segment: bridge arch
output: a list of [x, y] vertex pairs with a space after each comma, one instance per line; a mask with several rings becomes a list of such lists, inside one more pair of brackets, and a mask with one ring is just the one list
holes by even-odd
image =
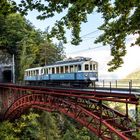
[[60, 112], [74, 119], [81, 124], [86, 127], [94, 133], [101, 138], [105, 140], [114, 139], [114, 137], [118, 137], [119, 139], [128, 140], [128, 139], [124, 134], [120, 132], [116, 129], [111, 126], [108, 122], [103, 119], [99, 117], [98, 113], [93, 113], [93, 112], [88, 110], [85, 106], [83, 106], [81, 102], [77, 103], [75, 103], [72, 99], [64, 97], [48, 95], [41, 93], [43, 94], [32, 93], [34, 94], [30, 94], [24, 95], [15, 101], [8, 109], [5, 114], [4, 118], [7, 119], [11, 120], [16, 118], [20, 116], [26, 110], [30, 108], [35, 108], [43, 110], [50, 111], [48, 112], [56, 111]]

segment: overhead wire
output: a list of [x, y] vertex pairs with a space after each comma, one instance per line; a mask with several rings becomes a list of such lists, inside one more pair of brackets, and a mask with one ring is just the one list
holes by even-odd
[[[85, 37], [90, 35], [93, 34], [94, 34], [100, 31], [98, 28], [97, 30], [95, 30], [86, 34], [83, 35], [79, 38], [85, 38]], [[87, 40], [89, 40], [97, 37], [94, 37], [96, 36], [92, 37], [88, 37], [91, 38]], [[67, 44], [72, 42], [70, 41], [68, 41]]]
[[96, 47], [89, 47], [89, 48], [77, 51], [75, 51], [67, 54], [72, 54], [82, 52], [90, 50], [97, 49], [105, 46], [98, 46]]
[[81, 38], [82, 38], [89, 35], [94, 34], [99, 31], [101, 30], [96, 30], [94, 31], [93, 31], [81, 36]]
[[[95, 49], [101, 48], [106, 46], [101, 45], [103, 46], [99, 45], [101, 46], [91, 47], [90, 47], [86, 49], [76, 51], [68, 53], [68, 54], [72, 54], [82, 52]], [[127, 38], [126, 41], [128, 41], [132, 39], [132, 36], [131, 38]]]

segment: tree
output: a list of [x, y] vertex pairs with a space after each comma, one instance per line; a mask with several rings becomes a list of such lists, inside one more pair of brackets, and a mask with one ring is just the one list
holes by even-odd
[[28, 33], [19, 43], [19, 49], [20, 47], [19, 56], [19, 77], [20, 75], [19, 80], [23, 80], [24, 72], [24, 70], [28, 68], [35, 67], [43, 66], [45, 65], [54, 63], [56, 61], [61, 60], [65, 57], [63, 49], [63, 45], [61, 45], [53, 44], [51, 40], [46, 39], [46, 33], [42, 33], [41, 31], [37, 30], [33, 30], [29, 32]]
[[21, 116], [21, 118], [17, 120], [13, 123], [12, 123], [8, 121], [1, 122], [0, 127], [0, 138], [3, 140], [19, 140], [32, 139], [36, 140], [41, 139], [39, 134], [40, 130], [41, 129], [37, 126], [39, 125], [37, 119], [40, 116], [34, 113], [29, 113], [31, 114]]
[[90, 133], [88, 129], [82, 126], [78, 123], [71, 119], [63, 116], [64, 122], [63, 126], [63, 130], [62, 134], [63, 136], [63, 140], [97, 140], [98, 138], [92, 133]]
[[41, 114], [39, 119], [41, 131], [42, 136], [46, 139], [44, 140], [60, 140], [61, 136], [60, 135], [60, 131], [57, 125], [58, 123], [55, 116], [51, 113], [45, 112], [45, 111], [41, 113], [43, 114]]
[[[20, 70], [20, 66], [24, 66], [20, 63], [22, 59], [22, 57], [21, 59], [23, 53], [21, 52], [25, 50], [25, 48], [23, 50], [23, 45], [25, 47], [25, 41], [28, 46], [28, 51], [31, 53], [31, 50], [30, 51], [31, 47], [31, 43], [33, 47], [32, 50], [34, 50], [39, 47], [38, 46], [38, 45], [41, 39], [38, 37], [41, 37], [41, 35], [36, 31], [32, 25], [32, 24], [19, 14], [10, 14], [4, 17], [4, 15], [1, 15], [0, 20], [0, 21], [3, 20], [2, 24], [1, 25], [2, 28], [0, 36], [0, 49], [4, 51], [3, 52], [5, 51], [11, 55], [15, 55], [16, 73], [17, 78], [19, 75]], [[36, 52], [34, 51], [32, 52], [32, 53]]]
[[126, 43], [125, 41], [127, 36], [133, 34], [133, 35], [137, 34], [136, 41], [131, 45], [140, 45], [140, 19], [139, 21], [140, 15], [140, 4], [139, 0], [127, 0], [123, 1], [119, 0], [112, 1], [112, 0], [71, 0], [65, 0], [45, 1], [45, 2], [34, 0], [35, 1], [27, 0], [22, 0], [20, 4], [16, 5], [13, 0], [13, 7], [20, 11], [23, 15], [27, 14], [30, 9], [31, 11], [35, 9], [39, 11], [41, 13], [36, 17], [39, 19], [43, 19], [52, 17], [56, 15], [57, 12], [57, 14], [62, 13], [64, 10], [68, 12], [58, 21], [56, 21], [55, 25], [52, 29], [50, 35], [50, 37], [56, 36], [59, 40], [63, 40], [66, 44], [66, 36], [65, 38], [66, 29], [71, 29], [72, 35], [72, 39], [71, 43], [77, 45], [82, 41], [80, 37], [81, 25], [82, 23], [86, 23], [88, 19], [87, 20], [87, 15], [92, 13], [95, 12], [101, 13], [104, 20], [104, 21], [103, 25], [98, 28], [103, 31], [103, 34], [94, 42], [97, 43], [103, 43], [103, 45], [108, 45], [108, 43], [111, 47], [111, 54], [114, 58], [108, 64], [110, 67], [109, 71], [113, 71], [115, 69], [119, 67], [123, 64], [123, 56], [125, 56], [126, 52]]
[[30, 114], [26, 115], [22, 115], [20, 119], [17, 120], [15, 124], [13, 124], [14, 126], [14, 131], [16, 135], [16, 136], [20, 138], [20, 140], [31, 139], [37, 140], [40, 139], [40, 129], [39, 126], [38, 128], [39, 124], [37, 120], [38, 116], [39, 118], [39, 115], [31, 112]]
[[64, 49], [63, 44], [62, 46], [58, 44], [58, 45], [53, 43], [48, 40], [45, 40], [40, 46], [40, 54], [39, 52], [40, 57], [39, 55], [40, 60], [40, 64], [44, 66], [44, 65], [51, 64], [59, 60], [61, 60], [65, 58]]
[[7, 121], [3, 122], [1, 122], [0, 125], [0, 138], [3, 140], [19, 140], [19, 138], [15, 136], [17, 135], [14, 133], [14, 125], [11, 123]]
[[[1, 25], [0, 32], [1, 30], [0, 39], [0, 57], [3, 61], [4, 56], [7, 59], [4, 59], [4, 62], [12, 62], [12, 57], [13, 53], [15, 57], [16, 75], [16, 79], [19, 80], [23, 80], [24, 72], [24, 70], [31, 67], [35, 67], [39, 66], [44, 65], [44, 59], [46, 57], [47, 60], [46, 63], [48, 64], [53, 62], [57, 60], [61, 60], [63, 57], [63, 46], [59, 47], [58, 46], [58, 45], [53, 44], [51, 40], [48, 40], [47, 35], [47, 33], [44, 33], [39, 30], [36, 30], [32, 24], [27, 20], [19, 14], [14, 13], [5, 15], [2, 14], [4, 13], [0, 13], [0, 21]], [[44, 53], [44, 49], [49, 50], [46, 54], [45, 55]], [[44, 56], [42, 55], [42, 51], [43, 53], [45, 56]], [[48, 58], [47, 56], [48, 53]]]
[[5, 16], [11, 14], [11, 13], [15, 13], [16, 11], [16, 7], [11, 5], [15, 5], [15, 2], [10, 2], [12, 3], [7, 2], [7, 0], [1, 0], [0, 3], [0, 10], [1, 8], [0, 12], [0, 16], [3, 15]]
[[[28, 32], [29, 33], [25, 35], [19, 43], [19, 56], [18, 54], [19, 60], [19, 65], [18, 63], [19, 69], [19, 76], [18, 80], [23, 80], [24, 72], [25, 69], [32, 67], [40, 66], [39, 60], [42, 58], [38, 57], [39, 52], [40, 48], [40, 44], [43, 40], [43, 38], [41, 36], [41, 32], [33, 29], [32, 30]], [[36, 61], [37, 60], [39, 61]]]

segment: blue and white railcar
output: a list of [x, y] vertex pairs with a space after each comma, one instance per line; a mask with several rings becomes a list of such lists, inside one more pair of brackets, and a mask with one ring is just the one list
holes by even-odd
[[[46, 84], [49, 83], [57, 83], [75, 85], [83, 84], [86, 86], [88, 86], [91, 82], [92, 81], [97, 81], [98, 79], [98, 63], [95, 61], [91, 60], [91, 58], [79, 57], [77, 57], [73, 59], [69, 59], [62, 61], [57, 61], [56, 63], [42, 67], [34, 68], [25, 70], [25, 81], [39, 81]], [[33, 73], [35, 74], [32, 74]]]
[[33, 81], [40, 81], [41, 79], [41, 71], [42, 67], [37, 67], [35, 68], [30, 68], [25, 70], [24, 79], [26, 81], [32, 82]]

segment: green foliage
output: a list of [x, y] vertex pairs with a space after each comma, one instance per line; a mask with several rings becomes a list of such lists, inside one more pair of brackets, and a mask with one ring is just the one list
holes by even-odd
[[0, 123], [0, 139], [3, 140], [19, 140], [17, 136], [16, 138], [16, 136], [13, 130], [14, 130], [14, 128], [13, 124], [8, 122], [9, 121], [4, 121], [6, 122]]
[[63, 140], [90, 140], [90, 136], [88, 136], [88, 132], [86, 128], [84, 128], [81, 130], [76, 129], [75, 127], [70, 124], [70, 127], [69, 127], [64, 135]]
[[40, 31], [36, 31], [34, 30], [30, 32], [29, 32], [27, 36], [26, 36], [20, 41], [19, 46], [20, 44], [20, 48], [19, 61], [20, 72], [19, 76], [20, 74], [19, 80], [22, 80], [24, 75], [24, 70], [31, 67], [36, 67], [43, 66], [49, 64], [50, 64], [56, 61], [61, 60], [65, 57], [62, 45], [53, 44], [51, 41], [46, 39], [44, 34], [47, 34], [45, 33], [41, 33]]
[[11, 14], [7, 16], [4, 18], [2, 15], [0, 20], [3, 20], [3, 24], [1, 24], [2, 30], [0, 36], [0, 49], [5, 49], [9, 52], [7, 53], [14, 54], [18, 54], [18, 46], [19, 40], [20, 42], [29, 31], [29, 26], [31, 25], [26, 24], [26, 22], [25, 18], [22, 17], [18, 14]]
[[[31, 10], [31, 11], [35, 9], [41, 13], [36, 17], [39, 19], [44, 19], [49, 18], [61, 13], [65, 10], [65, 14], [60, 20], [56, 21], [56, 22], [50, 33], [49, 37], [54, 37], [54, 36], [60, 40], [63, 40], [65, 44], [67, 41], [65, 36], [66, 32], [66, 29], [70, 29], [72, 34], [72, 39], [71, 43], [77, 45], [82, 41], [80, 37], [81, 25], [82, 23], [86, 23], [88, 19], [87, 20], [87, 15], [92, 13], [95, 12], [101, 13], [104, 20], [104, 21], [103, 25], [98, 28], [103, 31], [103, 34], [99, 36], [95, 43], [103, 43], [103, 45], [110, 45], [111, 47], [111, 54], [113, 58], [108, 64], [110, 67], [109, 71], [113, 71], [113, 70], [118, 68], [119, 67], [123, 64], [123, 57], [125, 56], [126, 52], [126, 39], [128, 35], [137, 35], [136, 40], [132, 45], [140, 45], [140, 19], [139, 21], [140, 15], [140, 4], [139, 0], [124, 0], [126, 1], [117, 0], [111, 1], [113, 0], [102, 0], [104, 1], [96, 0], [69, 0], [71, 1], [66, 0], [48, 1], [44, 2], [35, 0], [34, 1], [26, 0], [21, 2], [19, 5], [13, 4], [13, 7], [16, 7], [19, 12], [24, 15], [27, 15], [29, 10]], [[14, 0], [10, 0], [13, 1], [14, 3]]]
[[39, 115], [32, 113], [28, 114], [30, 115], [24, 115], [16, 122], [15, 126], [14, 131], [16, 134], [20, 139], [20, 140], [31, 139], [38, 140], [39, 138], [39, 133], [40, 129], [39, 126], [38, 128], [39, 124], [37, 120], [38, 116], [39, 118]]
[[96, 136], [89, 132], [86, 128], [74, 123], [74, 121], [72, 120], [70, 120], [64, 116], [57, 113], [50, 113], [43, 111], [44, 112], [39, 112], [40, 116], [36, 113], [32, 113], [32, 112], [27, 115], [22, 115], [19, 119], [12, 123], [7, 121], [1, 123], [0, 126], [0, 136], [1, 140], [31, 140], [29, 139], [38, 140], [97, 140]]
[[63, 49], [63, 44], [62, 46], [60, 42], [57, 46], [57, 44], [53, 44], [53, 43], [47, 40], [45, 40], [40, 46], [40, 51], [39, 55], [40, 55], [39, 57], [41, 58], [39, 63], [42, 65], [52, 64], [53, 63], [59, 60], [61, 60], [65, 58], [64, 52]]
[[38, 58], [39, 51], [40, 47], [40, 43], [42, 39], [41, 38], [41, 34], [38, 30], [38, 32], [34, 30], [31, 31], [27, 33], [29, 34], [25, 34], [27, 35], [25, 36], [24, 37], [19, 43], [19, 47], [20, 49], [18, 57], [19, 57], [19, 65], [18, 65], [20, 69], [19, 72], [20, 72], [19, 75], [19, 80], [22, 80], [24, 75], [24, 70], [28, 68], [33, 67], [37, 65], [39, 66], [38, 60], [37, 62], [34, 61], [37, 59], [39, 60], [41, 58]]
[[[0, 37], [0, 49], [12, 55], [14, 54], [15, 55], [16, 75], [16, 79], [19, 80], [23, 80], [24, 72], [25, 69], [31, 67], [35, 67], [51, 63], [57, 60], [61, 60], [64, 56], [63, 48], [62, 44], [61, 46], [53, 44], [51, 40], [48, 40], [48, 36], [47, 34], [35, 29], [32, 25], [32, 24], [19, 14], [13, 13], [15, 14], [8, 14], [6, 16], [0, 13], [0, 22], [1, 26], [0, 31], [1, 32]], [[45, 52], [44, 54], [44, 50], [46, 50]]]
[[64, 120], [62, 132], [63, 140], [97, 140], [98, 138], [92, 133], [90, 133], [88, 129], [75, 122], [73, 121], [75, 120], [72, 120], [64, 116], [63, 117], [63, 122]]
[[[28, 37], [32, 35], [30, 35], [33, 31], [36, 32], [31, 24], [24, 18], [19, 14], [10, 14], [5, 17], [3, 16], [0, 17], [1, 26], [0, 43], [0, 49], [5, 51], [6, 49], [7, 53], [8, 53], [12, 55], [14, 54], [15, 56], [16, 71], [16, 75], [20, 76], [19, 75], [20, 67], [21, 66], [23, 65], [20, 65], [20, 55], [22, 52], [22, 46], [21, 46], [23, 41], [28, 35]], [[34, 38], [33, 35], [32, 38]]]
[[39, 140], [39, 139], [41, 140], [40, 133], [39, 135], [40, 129], [39, 124], [37, 120], [37, 119], [39, 116], [39, 115], [32, 113], [28, 114], [30, 115], [24, 115], [18, 120], [14, 123], [11, 123], [7, 121], [1, 123], [0, 128], [0, 136], [1, 140], [31, 140], [29, 139]]
[[40, 116], [39, 120], [41, 131], [42, 132], [40, 132], [42, 136], [45, 140], [46, 137], [46, 140], [60, 140], [61, 138], [60, 131], [58, 125], [58, 123], [56, 117], [52, 114], [47, 112], [43, 112]]
[[15, 3], [15, 2], [10, 3], [6, 1], [8, 0], [1, 0], [0, 3], [0, 16], [3, 15], [5, 16], [9, 14], [17, 12], [16, 11], [16, 7], [12, 5], [16, 4]]

